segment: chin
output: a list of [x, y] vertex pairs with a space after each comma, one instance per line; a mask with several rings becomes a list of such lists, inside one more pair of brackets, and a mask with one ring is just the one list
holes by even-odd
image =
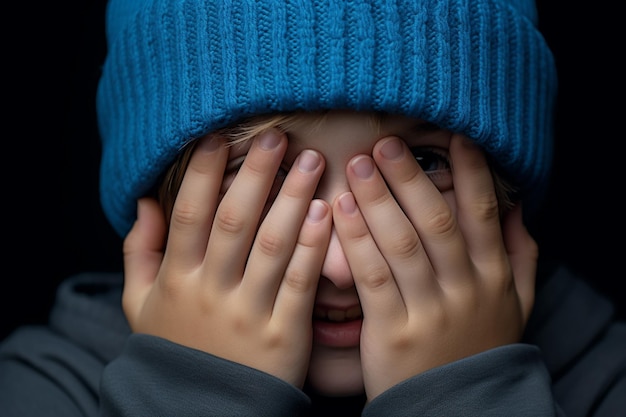
[[308, 385], [321, 395], [330, 397], [347, 396], [352, 396], [364, 393], [364, 386], [359, 351], [358, 347], [353, 349], [314, 348], [311, 357], [310, 365], [307, 380]]

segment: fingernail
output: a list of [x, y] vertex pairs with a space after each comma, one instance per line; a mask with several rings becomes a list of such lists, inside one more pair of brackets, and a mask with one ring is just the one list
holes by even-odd
[[373, 162], [369, 157], [365, 156], [361, 156], [353, 160], [351, 164], [353, 170], [357, 176], [363, 179], [367, 179], [373, 174], [374, 170], [374, 166]]
[[391, 138], [382, 145], [380, 149], [380, 153], [387, 159], [393, 160], [403, 155], [404, 151], [404, 147], [403, 146], [398, 138]]
[[280, 143], [280, 138], [277, 132], [273, 130], [269, 130], [269, 131], [262, 133], [259, 138], [259, 145], [262, 149], [267, 150], [271, 150], [277, 147]]
[[347, 214], [351, 214], [355, 212], [357, 207], [352, 193], [347, 192], [339, 197], [338, 202], [339, 206], [343, 212]]
[[322, 220], [325, 216], [327, 212], [327, 206], [318, 200], [311, 201], [307, 215], [307, 219], [312, 223], [316, 223]]
[[298, 162], [298, 170], [303, 173], [308, 173], [313, 171], [319, 166], [320, 162], [320, 158], [316, 151], [306, 150], [300, 154]]

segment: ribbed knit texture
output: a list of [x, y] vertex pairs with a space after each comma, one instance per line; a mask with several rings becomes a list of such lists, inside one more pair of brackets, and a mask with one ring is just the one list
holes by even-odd
[[108, 53], [97, 92], [97, 108], [103, 148], [101, 171], [101, 199], [106, 216], [120, 236], [126, 236], [136, 216], [136, 198], [146, 194], [186, 142], [246, 116], [271, 112], [344, 108], [390, 112], [421, 118], [468, 135], [481, 145], [520, 187], [532, 206], [544, 191], [551, 165], [553, 108], [556, 91], [556, 74], [552, 55], [536, 27], [536, 10], [532, 0], [138, 0], [134, 1], [111, 0], [107, 12]]

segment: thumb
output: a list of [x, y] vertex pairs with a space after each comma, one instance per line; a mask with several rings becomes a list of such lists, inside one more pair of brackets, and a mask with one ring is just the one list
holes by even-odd
[[143, 198], [138, 200], [137, 211], [137, 219], [123, 242], [124, 276], [124, 289], [122, 301], [123, 308], [131, 327], [139, 315], [145, 299], [157, 277], [164, 254], [165, 241], [167, 229], [162, 209], [154, 198]]

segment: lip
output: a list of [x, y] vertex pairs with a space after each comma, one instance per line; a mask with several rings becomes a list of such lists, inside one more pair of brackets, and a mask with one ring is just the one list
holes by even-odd
[[359, 346], [362, 322], [362, 313], [359, 303], [350, 307], [342, 307], [322, 305], [316, 305], [312, 323], [313, 331], [313, 342], [319, 345], [342, 348]]
[[313, 319], [313, 341], [315, 344], [322, 345], [329, 347], [338, 347], [345, 348], [358, 346], [360, 341], [362, 318], [340, 322], [335, 322]]

